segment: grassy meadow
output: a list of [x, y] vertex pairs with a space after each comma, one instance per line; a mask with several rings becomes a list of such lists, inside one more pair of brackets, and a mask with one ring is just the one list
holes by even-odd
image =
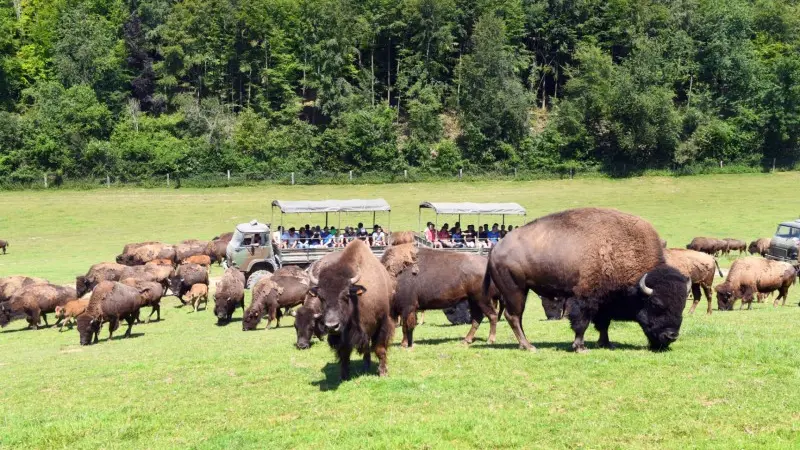
[[[529, 300], [524, 328], [537, 353], [522, 352], [505, 320], [498, 325], [498, 344], [487, 346], [488, 324], [483, 324], [471, 348], [460, 343], [469, 326], [450, 326], [440, 311], [427, 312], [425, 324], [416, 329], [414, 350], [399, 348], [399, 328], [389, 356], [389, 378], [379, 379], [375, 367], [353, 379], [340, 384], [333, 354], [325, 343], [316, 343], [309, 351], [296, 351], [293, 318], [285, 318], [280, 329], [242, 333], [239, 321], [219, 328], [209, 311], [192, 313], [170, 296], [162, 304], [162, 322], [134, 326], [132, 339], [105, 341], [105, 327], [99, 345], [79, 347], [77, 331], [25, 330], [25, 321], [16, 321], [0, 332], [0, 448], [689, 448], [797, 448], [800, 444], [800, 326], [800, 289], [794, 287], [784, 308], [758, 303], [749, 311], [704, 314], [705, 301], [684, 321], [680, 338], [668, 353], [649, 353], [643, 332], [634, 323], [612, 323], [610, 335], [618, 350], [594, 349], [597, 331], [588, 330], [589, 354], [571, 353], [572, 334], [566, 321], [546, 322], [539, 301]], [[777, 222], [797, 217], [799, 173], [671, 178], [599, 179], [525, 182], [404, 184], [347, 186], [272, 186], [218, 189], [119, 189], [83, 191], [0, 192], [0, 238], [10, 240], [9, 254], [0, 256], [0, 276], [25, 274], [70, 284], [93, 263], [113, 260], [125, 243], [150, 240], [208, 239], [253, 218], [269, 222], [272, 199], [385, 198], [392, 206], [391, 229], [416, 229], [420, 201], [514, 201], [528, 208], [528, 220], [554, 211], [581, 206], [610, 206], [650, 219], [670, 246], [682, 247], [695, 235], [748, 239], [772, 235]], [[285, 216], [284, 225], [323, 224], [324, 216]], [[372, 221], [372, 214], [342, 216], [341, 225]], [[379, 212], [377, 222], [386, 226], [389, 220]], [[523, 219], [507, 217], [507, 223], [521, 224]], [[422, 223], [435, 217], [425, 211]], [[462, 216], [462, 224], [479, 223]], [[457, 217], [439, 217], [452, 224]], [[500, 220], [486, 216], [480, 223]]]

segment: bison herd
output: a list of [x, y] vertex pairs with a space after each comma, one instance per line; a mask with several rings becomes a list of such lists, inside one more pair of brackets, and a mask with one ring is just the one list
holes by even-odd
[[[262, 320], [279, 328], [281, 318], [293, 309], [297, 349], [310, 348], [314, 336], [327, 340], [339, 360], [341, 378], [348, 379], [353, 349], [363, 355], [367, 368], [376, 354], [380, 376], [387, 373], [387, 354], [397, 325], [402, 328], [402, 347], [413, 347], [418, 311], [451, 308], [465, 301], [472, 322], [463, 342], [470, 344], [484, 318], [489, 320], [488, 344], [494, 343], [498, 319], [503, 314], [522, 349], [534, 350], [523, 329], [523, 315], [530, 290], [540, 297], [548, 319], [568, 318], [574, 334], [572, 346], [576, 352], [586, 351], [585, 330], [592, 324], [599, 333], [598, 347], [613, 348], [608, 332], [611, 321], [638, 322], [652, 350], [665, 350], [679, 337], [685, 303], [690, 294], [694, 300], [688, 313], [693, 313], [704, 294], [712, 313], [711, 292], [716, 274], [723, 275], [715, 256], [733, 252], [765, 255], [770, 239], [747, 243], [734, 239], [695, 238], [685, 249], [667, 249], [652, 225], [639, 217], [611, 209], [579, 208], [544, 216], [511, 232], [490, 251], [489, 258], [475, 254], [418, 247], [411, 232], [394, 233], [380, 260], [363, 241], [354, 240], [341, 251], [330, 253], [304, 269], [289, 265], [259, 279], [252, 287], [252, 302], [245, 304], [246, 277], [236, 268], [227, 268], [213, 291], [213, 310], [217, 325], [227, 325], [241, 307], [243, 331], [256, 329]], [[102, 324], [108, 323], [109, 339], [123, 320], [127, 325], [124, 335], [129, 337], [143, 307], [151, 307], [147, 320], [160, 320], [160, 301], [169, 292], [196, 312], [209, 301], [209, 265], [223, 261], [230, 234], [226, 234], [209, 241], [188, 240], [176, 245], [148, 242], [126, 245], [116, 261], [96, 264], [76, 279], [75, 288], [55, 285], [41, 279], [23, 276], [0, 278], [0, 327], [23, 316], [33, 330], [53, 312], [61, 331], [67, 323], [77, 323], [80, 345], [96, 344]], [[749, 307], [777, 291], [774, 305], [785, 303], [789, 288], [797, 279], [795, 266], [750, 255], [735, 260], [725, 281], [715, 287], [719, 310], [731, 310], [736, 300]]]

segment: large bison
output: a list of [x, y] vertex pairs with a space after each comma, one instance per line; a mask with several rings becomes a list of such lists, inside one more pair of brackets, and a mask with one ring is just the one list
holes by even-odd
[[223, 325], [229, 323], [236, 308], [240, 306], [244, 312], [244, 296], [245, 282], [244, 275], [237, 269], [232, 267], [227, 269], [220, 280], [216, 285], [216, 290], [214, 294], [214, 298], [215, 304], [214, 313], [218, 320], [217, 325]]
[[130, 244], [126, 245], [121, 254], [116, 257], [116, 262], [122, 264], [130, 266], [147, 264], [147, 262], [158, 259], [167, 259], [175, 261], [176, 257], [175, 247], [171, 245], [158, 242], [146, 242], [148, 243]]
[[736, 300], [741, 298], [742, 302], [740, 308], [748, 303], [748, 309], [752, 309], [752, 301], [757, 294], [769, 294], [777, 290], [779, 294], [773, 303], [776, 307], [779, 300], [783, 299], [783, 305], [785, 303], [789, 288], [796, 279], [797, 273], [793, 266], [786, 262], [768, 260], [757, 257], [747, 257], [738, 260], [733, 263], [725, 281], [716, 287], [718, 306], [718, 310], [731, 310]]
[[[155, 312], [157, 316], [156, 321], [160, 321], [160, 302], [165, 293], [164, 285], [158, 282], [145, 280], [134, 278], [126, 278], [120, 281], [126, 285], [136, 288], [142, 296], [145, 302], [142, 306], [151, 306], [151, 311], [148, 317], [148, 323]], [[141, 323], [141, 321], [137, 313], [136, 322]]]
[[125, 268], [121, 273], [118, 281], [128, 278], [132, 278], [137, 280], [154, 282], [160, 284], [164, 289], [169, 288], [173, 271], [172, 266], [162, 265], [143, 265], [141, 266], [130, 266]]
[[49, 326], [46, 314], [55, 312], [56, 307], [65, 305], [69, 301], [77, 298], [75, 289], [51, 284], [34, 283], [23, 287], [15, 293], [11, 299], [0, 304], [0, 326], [5, 327], [14, 319], [22, 314], [26, 316], [30, 328], [37, 329], [41, 318], [46, 326]]
[[169, 287], [172, 292], [179, 300], [183, 301], [183, 297], [191, 288], [195, 284], [201, 283], [209, 285], [209, 272], [207, 268], [196, 264], [182, 264], [172, 272], [168, 279], [169, 281]]
[[184, 261], [193, 256], [205, 255], [210, 257], [209, 250], [209, 241], [193, 240], [186, 240], [175, 247], [175, 261], [179, 263]]
[[323, 308], [324, 323], [328, 333], [328, 343], [335, 350], [340, 361], [340, 374], [343, 381], [350, 378], [350, 359], [353, 348], [363, 355], [365, 368], [369, 368], [371, 352], [375, 353], [379, 360], [379, 376], [387, 376], [387, 353], [394, 331], [394, 322], [391, 316], [391, 300], [394, 290], [394, 280], [364, 242], [359, 240], [355, 240], [347, 245], [336, 262], [322, 267], [318, 279], [312, 276], [312, 294], [320, 298]]
[[642, 218], [611, 209], [581, 208], [548, 215], [516, 229], [492, 249], [484, 281], [485, 293], [493, 280], [503, 297], [506, 309], [505, 316], [523, 349], [535, 350], [524, 334], [522, 321], [528, 289], [547, 298], [566, 297], [570, 322], [575, 334], [573, 349], [585, 352], [584, 333], [591, 322], [600, 333], [599, 347], [611, 347], [607, 329], [612, 320], [637, 321], [642, 328], [653, 350], [665, 349], [678, 338], [688, 289], [688, 279], [675, 269], [666, 265], [659, 237], [653, 226]]
[[109, 322], [109, 341], [113, 335], [113, 332], [118, 329], [120, 320], [125, 320], [129, 325], [123, 337], [130, 337], [133, 324], [138, 316], [139, 309], [147, 303], [145, 296], [135, 287], [112, 281], [103, 281], [97, 285], [93, 291], [85, 312], [77, 318], [81, 346], [97, 343], [100, 329], [104, 322]]
[[771, 244], [771, 238], [760, 238], [751, 242], [748, 247], [748, 251], [751, 255], [755, 254], [759, 254], [763, 257], [767, 255], [769, 248]]
[[245, 311], [243, 321], [243, 331], [254, 330], [263, 317], [267, 316], [267, 329], [273, 320], [277, 320], [276, 328], [280, 326], [280, 320], [282, 316], [280, 309], [285, 308], [287, 309], [303, 303], [308, 293], [310, 285], [308, 278], [304, 279], [289, 275], [285, 276], [278, 275], [278, 270], [271, 278], [264, 277], [259, 280], [253, 288], [253, 297], [250, 307]]
[[0, 278], [0, 303], [10, 300], [16, 292], [27, 286], [34, 284], [46, 284], [49, 282], [45, 279], [23, 276], [10, 276], [8, 277]]
[[[388, 247], [381, 258], [382, 263], [397, 279], [396, 290], [392, 308], [392, 317], [401, 317], [403, 332], [402, 347], [413, 347], [413, 334], [416, 324], [417, 310], [443, 309], [454, 306], [462, 301], [468, 301], [472, 326], [464, 339], [464, 343], [471, 343], [484, 316], [489, 319], [490, 327], [488, 343], [494, 343], [498, 315], [492, 303], [492, 298], [499, 299], [499, 294], [492, 284], [489, 295], [484, 295], [482, 288], [483, 279], [486, 272], [487, 258], [477, 255], [422, 248], [411, 243]], [[404, 264], [408, 266], [397, 273], [391, 272]], [[415, 264], [419, 270], [412, 270]]]
[[712, 300], [711, 291], [715, 274], [718, 271], [721, 277], [722, 273], [716, 260], [713, 256], [704, 253], [686, 249], [665, 249], [664, 254], [667, 264], [675, 268], [685, 276], [691, 280], [691, 288], [693, 299], [693, 303], [690, 309], [690, 314], [694, 312], [701, 299], [701, 288], [705, 296], [708, 304], [707, 309], [707, 314], [712, 314]]
[[82, 297], [87, 293], [92, 291], [96, 285], [103, 281], [119, 281], [123, 273], [129, 266], [116, 263], [105, 262], [92, 265], [86, 275], [76, 277], [76, 289], [78, 297]]

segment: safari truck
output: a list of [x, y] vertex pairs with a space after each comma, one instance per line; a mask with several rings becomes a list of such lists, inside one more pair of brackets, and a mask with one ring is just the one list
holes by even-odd
[[[377, 212], [386, 213], [390, 221], [391, 206], [383, 199], [364, 200], [355, 199], [349, 200], [299, 201], [273, 200], [272, 205], [272, 223], [263, 223], [255, 220], [237, 225], [233, 236], [226, 250], [225, 267], [236, 267], [245, 275], [246, 283], [248, 289], [267, 273], [271, 273], [285, 265], [307, 266], [328, 254], [343, 249], [326, 247], [320, 248], [289, 248], [282, 240], [281, 230], [283, 230], [284, 216], [293, 213], [297, 219], [292, 225], [299, 227], [301, 219], [306, 223], [312, 223], [311, 216], [324, 214], [324, 224], [329, 227], [332, 216], [338, 224], [337, 228], [341, 230], [343, 213], [346, 225], [354, 225], [347, 220], [366, 222], [363, 217], [350, 217], [355, 216], [371, 215], [372, 221], [369, 227], [375, 224]], [[280, 224], [276, 229], [272, 229], [276, 209], [280, 210]], [[372, 251], [380, 258], [383, 252], [383, 247], [372, 247]]]
[[800, 264], [798, 261], [798, 245], [800, 245], [800, 218], [793, 221], [788, 221], [780, 223], [772, 240], [766, 257], [769, 259], [788, 262], [792, 264], [797, 268]]

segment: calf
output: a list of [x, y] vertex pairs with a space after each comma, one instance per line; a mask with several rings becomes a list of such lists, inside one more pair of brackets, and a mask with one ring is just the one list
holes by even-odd
[[98, 337], [101, 326], [105, 322], [109, 322], [109, 340], [113, 337], [113, 332], [118, 329], [120, 320], [125, 320], [129, 325], [123, 337], [130, 337], [133, 325], [141, 307], [147, 304], [147, 300], [139, 289], [119, 282], [102, 281], [93, 291], [85, 312], [79, 316], [77, 322], [81, 345], [87, 345], [98, 342]]
[[236, 308], [240, 306], [244, 312], [244, 290], [245, 284], [244, 275], [237, 269], [232, 267], [227, 269], [223, 275], [222, 279], [217, 283], [214, 295], [215, 306], [214, 313], [218, 320], [217, 325], [223, 325], [229, 323]]
[[146, 265], [167, 266], [172, 267], [174, 266], [174, 262], [170, 259], [155, 259], [144, 264]]
[[71, 300], [64, 305], [55, 307], [55, 315], [56, 319], [61, 321], [61, 325], [58, 332], [62, 332], [65, 325], [70, 324], [70, 328], [73, 323], [77, 323], [77, 317], [84, 313], [89, 303], [89, 298], [83, 298], [79, 299]]
[[211, 260], [209, 256], [205, 255], [193, 255], [181, 261], [181, 264], [196, 264], [207, 267], [211, 265]]
[[199, 308], [199, 305], [202, 301], [205, 305], [205, 309], [207, 309], [208, 295], [208, 286], [202, 283], [198, 283], [193, 285], [187, 294], [187, 303], [194, 306], [193, 307], [194, 312], [197, 312]]

